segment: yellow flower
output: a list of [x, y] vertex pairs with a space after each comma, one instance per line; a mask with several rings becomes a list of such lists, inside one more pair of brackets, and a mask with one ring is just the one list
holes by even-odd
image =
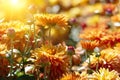
[[67, 72], [68, 68], [67, 70], [68, 66], [68, 63], [65, 62], [63, 56], [65, 53], [65, 49], [62, 47], [50, 46], [46, 45], [48, 46], [43, 46], [40, 48], [38, 48], [33, 51], [33, 55], [36, 57], [35, 64], [36, 66], [42, 64], [46, 63], [50, 63], [50, 68], [48, 68], [50, 71], [49, 76], [49, 80], [53, 80], [57, 79], [61, 77], [63, 73]]
[[46, 27], [52, 26], [56, 26], [63, 27], [68, 26], [67, 20], [66, 19], [63, 15], [59, 14], [37, 14], [35, 15], [36, 23], [37, 24], [45, 27], [48, 26]]
[[91, 60], [91, 62], [90, 67], [95, 70], [96, 68], [97, 65], [99, 69], [101, 67], [108, 68], [110, 70], [115, 70], [120, 73], [120, 69], [119, 71], [120, 67], [120, 65], [117, 64], [120, 64], [120, 53], [119, 55], [120, 51], [118, 49], [114, 49], [108, 48], [109, 49], [105, 49], [100, 52], [100, 57], [99, 58], [97, 57], [96, 56], [94, 52], [93, 55], [90, 56]]
[[86, 72], [82, 72], [80, 75], [78, 72], [73, 72], [75, 73], [70, 73], [64, 74], [62, 78], [59, 80], [88, 80], [87, 77], [88, 76]]
[[60, 44], [60, 45], [55, 46], [51, 45], [51, 46], [48, 44], [44, 45], [42, 45], [41, 48], [39, 48], [34, 51], [37, 53], [44, 52], [50, 55], [62, 56], [66, 54], [66, 46]]
[[119, 74], [115, 71], [114, 70], [110, 71], [108, 70], [110, 69], [100, 68], [101, 69], [97, 72], [94, 72], [93, 75], [94, 78], [90, 80], [120, 80]]

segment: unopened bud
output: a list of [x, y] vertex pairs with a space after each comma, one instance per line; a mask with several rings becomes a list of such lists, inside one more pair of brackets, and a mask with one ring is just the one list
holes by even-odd
[[7, 36], [10, 38], [14, 38], [15, 36], [15, 30], [13, 28], [9, 28], [7, 31]]
[[68, 46], [68, 47], [67, 51], [69, 55], [71, 55], [75, 54], [75, 50], [73, 46]]

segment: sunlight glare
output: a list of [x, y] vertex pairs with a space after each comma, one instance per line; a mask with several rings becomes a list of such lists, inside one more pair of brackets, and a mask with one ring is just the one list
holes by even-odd
[[18, 0], [11, 0], [11, 5], [16, 5], [20, 2]]

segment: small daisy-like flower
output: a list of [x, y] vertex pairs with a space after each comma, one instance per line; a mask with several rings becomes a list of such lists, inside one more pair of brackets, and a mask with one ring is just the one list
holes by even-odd
[[62, 78], [59, 80], [88, 80], [87, 77], [88, 76], [86, 72], [83, 72], [80, 74], [76, 72], [72, 73], [70, 73], [64, 74]]
[[85, 40], [81, 40], [80, 43], [82, 47], [83, 48], [87, 50], [93, 50], [94, 48], [99, 46], [99, 41], [94, 40], [96, 41]]
[[35, 14], [36, 24], [46, 27], [47, 26], [54, 26], [58, 25], [59, 27], [63, 27], [68, 26], [68, 24], [66, 19], [63, 15], [59, 14], [37, 14], [36, 16]]
[[120, 80], [119, 74], [115, 71], [114, 70], [110, 71], [109, 70], [109, 69], [102, 68], [101, 67], [99, 71], [93, 73], [92, 76], [93, 74], [93, 79], [90, 80]]
[[51, 66], [47, 69], [49, 69], [49, 80], [55, 80], [61, 77], [63, 73], [64, 75], [65, 71], [66, 73], [68, 69], [67, 70], [68, 66], [68, 63], [65, 62], [63, 56], [65, 53], [64, 49], [62, 48], [64, 47], [59, 47], [53, 46], [49, 47], [51, 46], [43, 46], [43, 47], [36, 49], [33, 51], [33, 55], [36, 56], [35, 65], [40, 65], [46, 63], [44, 64], [49, 63], [50, 65], [48, 66]]

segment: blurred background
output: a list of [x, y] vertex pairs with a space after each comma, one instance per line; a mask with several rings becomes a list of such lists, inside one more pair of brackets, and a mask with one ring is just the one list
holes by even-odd
[[48, 13], [57, 14], [61, 14], [65, 15], [68, 19], [70, 21], [68, 21], [71, 26], [71, 29], [69, 35], [69, 40], [67, 41], [68, 45], [74, 45], [74, 47], [79, 40], [79, 33], [84, 29], [87, 27], [94, 26], [104, 26], [108, 27], [115, 26], [119, 27], [120, 23], [119, 25], [120, 18], [119, 20], [120, 15], [119, 10], [119, 0], [0, 0], [0, 22], [7, 21], [15, 20], [19, 20], [25, 22], [27, 21], [25, 20], [29, 20], [33, 19], [33, 15], [39, 13]]

